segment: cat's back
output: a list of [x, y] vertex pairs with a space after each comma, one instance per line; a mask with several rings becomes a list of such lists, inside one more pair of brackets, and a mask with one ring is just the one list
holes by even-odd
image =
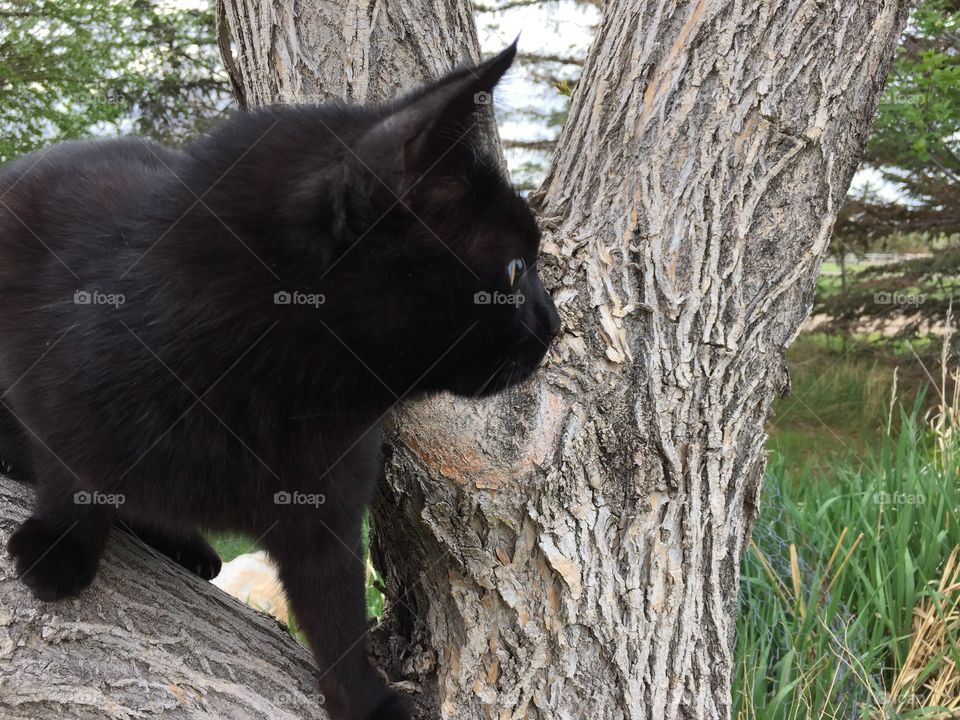
[[88, 141], [66, 141], [44, 149], [34, 151], [0, 167], [0, 207], [9, 213], [17, 207], [28, 209], [32, 204], [55, 213], [71, 209], [54, 205], [57, 200], [72, 199], [114, 204], [130, 194], [144, 189], [144, 184], [165, 176], [174, 176], [183, 159], [182, 154], [150, 140], [130, 136], [115, 139]]
[[102, 252], [116, 252], [124, 241], [123, 223], [133, 215], [133, 209], [148, 201], [158, 188], [173, 179], [182, 160], [181, 154], [148, 140], [129, 137], [109, 140], [89, 141], [70, 141], [30, 153], [0, 168], [0, 278], [36, 268], [37, 264], [57, 263], [69, 271], [68, 255], [80, 263]]

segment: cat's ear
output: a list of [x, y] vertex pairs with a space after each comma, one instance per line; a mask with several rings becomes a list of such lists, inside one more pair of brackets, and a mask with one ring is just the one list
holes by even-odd
[[516, 40], [502, 52], [477, 66], [458, 69], [401, 101], [357, 142], [355, 151], [359, 160], [375, 178], [371, 190], [378, 195], [385, 191], [391, 204], [417, 182], [418, 178], [459, 142], [472, 137], [481, 121], [478, 110], [491, 104], [493, 89], [513, 62], [517, 47]]

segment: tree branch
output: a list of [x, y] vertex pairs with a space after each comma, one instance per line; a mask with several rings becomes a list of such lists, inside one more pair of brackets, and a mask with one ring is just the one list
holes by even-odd
[[[5, 720], [31, 720], [65, 716], [92, 720], [105, 718], [184, 717], [208, 719], [235, 718], [274, 720], [324, 719], [312, 658], [276, 620], [251, 609], [121, 532], [114, 532], [94, 584], [75, 599], [50, 604], [36, 600], [19, 580], [4, 549], [0, 562], [0, 713]], [[33, 498], [31, 489], [0, 475], [0, 543], [4, 548], [12, 531], [27, 515]]]

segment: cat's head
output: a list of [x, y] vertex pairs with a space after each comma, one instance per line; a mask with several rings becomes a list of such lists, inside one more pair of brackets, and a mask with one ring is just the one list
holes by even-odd
[[335, 311], [336, 297], [364, 295], [369, 316], [354, 324], [333, 312], [338, 337], [392, 393], [444, 390], [471, 396], [489, 395], [528, 378], [539, 365], [561, 324], [554, 303], [542, 285], [538, 271], [539, 230], [531, 209], [510, 183], [482, 136], [495, 86], [511, 64], [516, 51], [515, 44], [477, 67], [458, 69], [426, 87], [382, 108], [377, 118], [350, 143], [344, 155], [348, 188], [338, 219], [343, 245], [326, 278], [328, 311]]

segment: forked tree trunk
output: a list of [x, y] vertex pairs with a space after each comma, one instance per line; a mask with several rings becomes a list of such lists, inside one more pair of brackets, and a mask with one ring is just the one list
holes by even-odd
[[[537, 380], [503, 398], [482, 403], [443, 398], [408, 409], [397, 421], [388, 466], [388, 487], [375, 508], [375, 552], [391, 602], [382, 647], [392, 650], [394, 671], [420, 684], [443, 718], [727, 718], [740, 559], [754, 519], [764, 470], [764, 424], [773, 398], [788, 386], [783, 354], [810, 309], [815, 281], [833, 224], [866, 140], [869, 122], [908, 10], [907, 0], [609, 1], [547, 179], [535, 197], [545, 231], [544, 262], [566, 329]], [[355, 6], [300, 1], [298, 21], [284, 26], [279, 46], [306, 49], [305, 67], [366, 69], [371, 73], [344, 94], [372, 100], [405, 83], [442, 70], [461, 47], [476, 55], [468, 12], [459, 0], [446, 0], [427, 10], [419, 1]], [[242, 52], [238, 62], [244, 81], [275, 82], [252, 55]], [[265, 35], [237, 2], [231, 18], [240, 37]], [[345, 26], [355, 33], [346, 42], [321, 45], [303, 41]], [[318, 82], [311, 72], [308, 87], [342, 95], [342, 82]], [[427, 17], [457, 18], [421, 33], [411, 29]], [[294, 88], [302, 79], [285, 64], [283, 85]], [[274, 1], [280, 17], [295, 4]], [[370, 62], [375, 47], [384, 63]]]
[[[834, 221], [860, 157], [874, 108], [907, 15], [908, 0], [609, 0], [548, 176], [535, 198], [544, 230], [543, 263], [563, 318], [564, 332], [536, 381], [501, 398], [481, 403], [443, 398], [406, 409], [391, 436], [386, 490], [374, 509], [374, 552], [392, 602], [379, 638], [396, 678], [418, 683], [431, 717], [573, 719], [728, 718], [740, 560], [755, 517], [764, 469], [764, 424], [773, 398], [789, 387], [783, 354], [810, 310], [814, 285]], [[467, 0], [409, 0], [364, 4], [276, 0], [268, 5], [280, 28], [235, 0], [226, 3], [240, 45], [239, 76], [257, 101], [304, 93], [372, 100], [446, 69], [454, 58], [477, 53]]]
[[[544, 228], [543, 264], [564, 320], [564, 332], [537, 380], [501, 398], [481, 403], [442, 398], [407, 409], [398, 419], [390, 440], [386, 487], [374, 510], [374, 549], [391, 601], [376, 646], [395, 678], [418, 688], [426, 718], [486, 719], [724, 718], [728, 716], [739, 559], [756, 513], [763, 468], [764, 423], [772, 398], [786, 386], [783, 352], [810, 308], [814, 282], [834, 219], [860, 155], [872, 111], [907, 12], [907, 0], [609, 0], [547, 180], [535, 198]], [[48, 605], [31, 600], [0, 559], [0, 713], [4, 718], [75, 717], [312, 717], [316, 708], [308, 656], [274, 627], [201, 582], [121, 541], [110, 551], [95, 585], [80, 601]], [[397, 0], [368, 4], [314, 0], [223, 0], [222, 7], [237, 39], [234, 79], [249, 103], [324, 97], [366, 100], [384, 97], [479, 53], [467, 0]], [[0, 541], [23, 514], [28, 491], [3, 481], [0, 486]]]

